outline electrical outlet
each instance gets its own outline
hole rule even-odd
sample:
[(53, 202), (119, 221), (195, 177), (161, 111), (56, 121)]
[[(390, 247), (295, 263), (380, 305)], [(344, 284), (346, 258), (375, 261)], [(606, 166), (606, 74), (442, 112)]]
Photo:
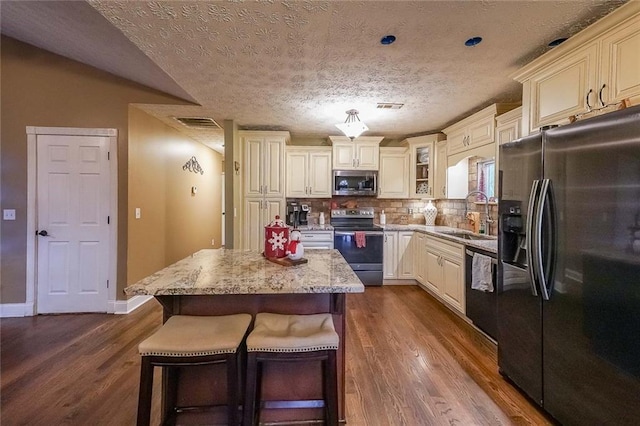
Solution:
[(16, 210), (14, 209), (4, 209), (3, 212), (3, 220), (16, 220)]
[(409, 214), (413, 214), (414, 209), (413, 208), (409, 208), (408, 211)]

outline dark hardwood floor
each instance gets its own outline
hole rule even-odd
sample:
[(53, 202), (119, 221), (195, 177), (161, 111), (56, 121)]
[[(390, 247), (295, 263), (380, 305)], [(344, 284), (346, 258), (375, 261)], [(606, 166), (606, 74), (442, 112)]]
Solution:
[[(346, 405), (348, 425), (497, 425), (550, 424), (546, 418), (497, 373), (496, 347), (463, 320), (450, 312), (417, 286), (391, 286), (380, 288), (368, 288), (364, 294), (349, 295), (347, 305), (347, 362)], [(136, 345), (161, 325), (161, 307), (156, 301), (151, 301), (130, 315), (63, 315), (1, 319), (0, 327), (0, 425), (135, 425), (140, 361)], [(157, 370), (152, 423), (158, 424), (160, 377)]]

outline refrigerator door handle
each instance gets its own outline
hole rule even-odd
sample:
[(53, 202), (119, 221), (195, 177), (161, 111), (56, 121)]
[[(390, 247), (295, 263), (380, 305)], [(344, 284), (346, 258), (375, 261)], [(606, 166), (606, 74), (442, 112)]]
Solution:
[(538, 192), (540, 184), (540, 180), (534, 180), (532, 184), (529, 200), (527, 212), (526, 246), (527, 270), (529, 275), (532, 295), (534, 296), (538, 296), (536, 275), (534, 268), (534, 261), (533, 256), (535, 248), (534, 233), (535, 225), (536, 201), (538, 198)]
[(549, 198), (550, 179), (543, 179), (540, 192), (538, 207), (536, 214), (535, 234), (536, 244), (535, 261), (539, 276), (540, 289), (543, 300), (550, 300), (551, 288), (548, 286), (543, 263), (543, 258), (542, 235), (543, 217), (545, 206)]

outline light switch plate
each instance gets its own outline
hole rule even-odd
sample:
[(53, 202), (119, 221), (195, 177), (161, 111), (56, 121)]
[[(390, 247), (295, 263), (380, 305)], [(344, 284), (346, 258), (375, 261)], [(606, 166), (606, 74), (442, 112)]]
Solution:
[(4, 209), (3, 212), (3, 220), (16, 220), (16, 210), (14, 209)]
[(135, 208), (135, 217), (136, 219), (140, 219), (141, 217), (141, 208)]

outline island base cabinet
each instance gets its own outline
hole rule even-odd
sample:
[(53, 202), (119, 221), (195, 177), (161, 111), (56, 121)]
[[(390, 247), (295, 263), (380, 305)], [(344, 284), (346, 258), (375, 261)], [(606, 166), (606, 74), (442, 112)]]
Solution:
[[(345, 411), (344, 407), (345, 395), (345, 319), (344, 315), (346, 294), (277, 294), (189, 296), (156, 296), (157, 300), (164, 306), (164, 321), (173, 315), (225, 315), (239, 313), (248, 313), (255, 317), (258, 312), (271, 312), (285, 314), (307, 314), (329, 312), (333, 314), (335, 328), (340, 340), (338, 352), (338, 385), (340, 421), (345, 423)], [(306, 363), (268, 363), (264, 366), (262, 396), (264, 400), (322, 400), (321, 365), (319, 361)], [(177, 404), (192, 405), (226, 404), (226, 367), (222, 365), (211, 366), (191, 367), (180, 372), (177, 395)], [(301, 409), (263, 409), (261, 416), (261, 422), (305, 422), (312, 423), (323, 418), (323, 408), (305, 408)], [(220, 411), (207, 412), (204, 419), (203, 414), (187, 413), (180, 415), (178, 424), (197, 424), (226, 423), (226, 410), (222, 406)], [(163, 407), (168, 406), (166, 392), (163, 392)], [(163, 385), (166, 390), (166, 372), (163, 372)]]

